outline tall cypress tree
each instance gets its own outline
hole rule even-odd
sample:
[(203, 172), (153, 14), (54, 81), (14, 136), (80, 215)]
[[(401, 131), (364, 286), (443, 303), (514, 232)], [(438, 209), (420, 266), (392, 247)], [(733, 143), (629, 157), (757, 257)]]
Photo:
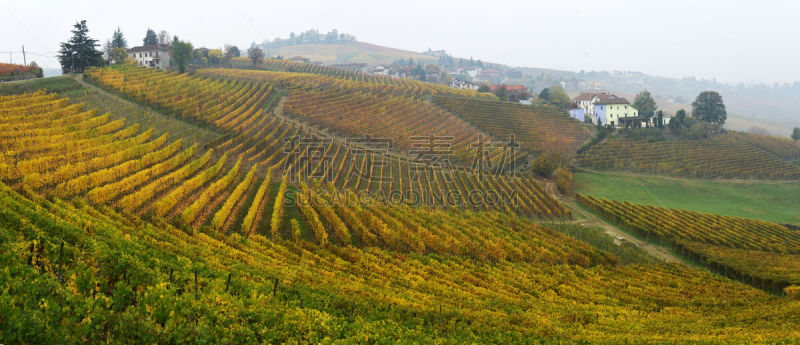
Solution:
[(99, 66), (103, 64), (102, 52), (96, 48), (99, 46), (97, 39), (93, 39), (88, 36), (88, 28), (85, 20), (82, 20), (74, 25), (74, 29), (71, 31), (73, 35), (69, 41), (61, 43), (58, 58), (64, 73), (82, 73), (86, 67), (93, 66)]

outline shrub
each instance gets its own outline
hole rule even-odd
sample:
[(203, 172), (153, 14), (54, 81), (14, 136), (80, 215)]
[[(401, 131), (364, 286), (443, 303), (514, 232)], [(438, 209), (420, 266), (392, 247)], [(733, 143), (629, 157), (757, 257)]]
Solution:
[(565, 167), (566, 166), (562, 166), (555, 170), (556, 182), (558, 189), (565, 193), (569, 193), (571, 189), (573, 177), (572, 173), (569, 168)]

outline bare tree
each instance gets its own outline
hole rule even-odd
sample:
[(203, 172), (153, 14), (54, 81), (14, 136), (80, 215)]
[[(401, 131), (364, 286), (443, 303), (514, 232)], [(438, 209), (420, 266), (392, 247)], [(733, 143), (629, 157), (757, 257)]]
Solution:
[(248, 49), (248, 56), (253, 64), (253, 68), (254, 67), (259, 63), (263, 62), (264, 55), (263, 50), (256, 46), (254, 46)]
[(158, 35), (158, 44), (163, 45), (170, 45), (172, 41), (172, 39), (169, 33), (165, 30), (161, 30)]

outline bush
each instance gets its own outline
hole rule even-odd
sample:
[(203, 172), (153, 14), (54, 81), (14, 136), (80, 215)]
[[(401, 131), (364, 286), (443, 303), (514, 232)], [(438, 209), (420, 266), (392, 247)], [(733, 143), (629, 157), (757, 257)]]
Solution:
[(569, 193), (571, 190), (573, 177), (572, 173), (569, 168), (565, 167), (566, 166), (562, 166), (555, 170), (556, 182), (558, 189), (565, 193)]
[(789, 299), (796, 300), (800, 300), (800, 286), (796, 285), (792, 285), (785, 288), (784, 287), (784, 291), (786, 295)]
[(707, 139), (712, 136), (721, 133), (721, 128), (719, 125), (701, 121), (696, 123), (697, 124), (692, 125), (687, 136), (689, 139), (698, 140)]
[(637, 140), (646, 140), (649, 142), (655, 142), (662, 141), (666, 140), (666, 139), (662, 130), (658, 128), (637, 128), (633, 129), (621, 129), (618, 131), (620, 136), (626, 138)]

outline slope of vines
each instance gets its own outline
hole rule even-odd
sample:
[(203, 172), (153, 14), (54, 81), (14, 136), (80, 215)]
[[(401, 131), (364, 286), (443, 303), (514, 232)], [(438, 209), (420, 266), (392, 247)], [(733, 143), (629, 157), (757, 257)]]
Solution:
[[(686, 140), (649, 142), (645, 140), (621, 139), (607, 139), (578, 156), (578, 161), (581, 166), (602, 169), (626, 170), (646, 173), (705, 178), (730, 178), (800, 180), (800, 167), (789, 162), (762, 148), (762, 144), (756, 144), (748, 140), (741, 140), (741, 135), (727, 134), (712, 139), (696, 141)], [(784, 146), (772, 149), (792, 155), (792, 150)]]
[(591, 209), (617, 223), (627, 226), (648, 239), (672, 245), (678, 251), (714, 269), (738, 279), (780, 293), (787, 285), (800, 284), (800, 265), (797, 260), (800, 256), (800, 232), (788, 229), (782, 225), (766, 221), (650, 206), (597, 198), (578, 193), (577, 200)]
[(580, 122), (551, 107), (521, 105), (516, 103), (469, 98), (437, 96), (433, 98), (433, 103), (457, 115), (493, 136), (503, 138), (513, 135), (516, 141), (522, 148), (531, 152), (538, 153), (548, 149), (565, 146), (575, 148), (587, 140), (590, 135)]
[[(779, 298), (700, 270), (682, 266), (652, 265), (613, 266), (606, 264), (587, 267), (546, 260), (554, 247), (567, 255), (587, 250), (576, 242), (554, 233), (537, 233), (533, 261), (482, 261), (455, 255), (412, 255), (373, 248), (321, 246), (304, 241), (271, 241), (256, 234), (243, 241), (239, 235), (214, 237), (200, 233), (192, 235), (166, 225), (152, 225), (102, 207), (45, 198), (27, 198), (0, 184), (0, 251), (3, 317), (0, 322), (3, 341), (11, 343), (239, 343), (366, 342), (376, 339), (425, 343), (633, 343), (793, 343), (800, 337), (797, 314), (800, 302)], [(529, 226), (523, 222), (514, 226), (524, 229)]]

